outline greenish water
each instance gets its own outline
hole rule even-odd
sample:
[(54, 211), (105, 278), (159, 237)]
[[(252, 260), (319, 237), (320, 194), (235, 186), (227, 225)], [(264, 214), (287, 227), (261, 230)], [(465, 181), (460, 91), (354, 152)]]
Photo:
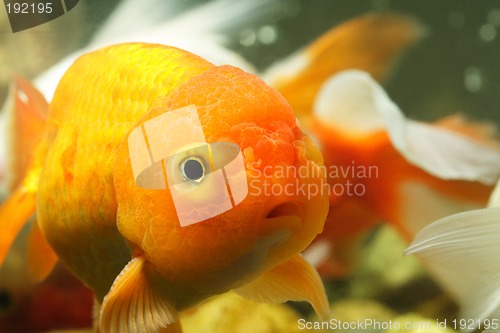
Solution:
[(259, 65), (264, 66), (289, 53), (312, 40), (333, 26), (360, 14), (375, 11), (396, 12), (414, 17), (426, 27), (427, 36), (403, 58), (387, 86), (390, 95), (399, 104), (406, 114), (416, 118), (433, 119), (441, 115), (457, 112), (462, 112), (476, 119), (492, 119), (500, 124), (500, 62), (500, 1), (416, 0), (299, 0), (290, 3), (296, 6), (295, 15), (280, 19), (275, 23), (279, 36), (275, 44), (255, 46), (242, 50), (250, 60), (255, 59)]
[[(418, 19), (427, 28), (427, 36), (404, 57), (387, 86), (390, 95), (408, 115), (415, 118), (434, 119), (441, 115), (462, 112), (476, 119), (492, 119), (499, 122), (500, 101), (498, 97), (500, 90), (499, 72), (500, 40), (500, 2), (493, 0), (472, 1), (442, 0), (287, 0), (282, 2), (282, 10), (265, 20), (249, 26), (237, 33), (231, 47), (262, 69), (310, 42), (334, 26), (354, 16), (373, 11), (387, 11), (405, 14)], [(3, 85), (1, 96), (5, 96), (7, 73), (11, 70), (26, 76), (31, 77), (52, 64), (68, 52), (85, 44), (116, 5), (117, 1), (81, 0), (77, 7), (67, 14), (48, 24), (13, 35), (6, 23), (5, 13), (0, 10), (0, 75)], [(194, 0), (183, 0), (180, 7), (189, 7), (206, 1)], [(266, 29), (276, 35), (269, 40), (265, 36)], [(248, 39), (252, 39), (252, 33), (256, 38), (252, 44)]]

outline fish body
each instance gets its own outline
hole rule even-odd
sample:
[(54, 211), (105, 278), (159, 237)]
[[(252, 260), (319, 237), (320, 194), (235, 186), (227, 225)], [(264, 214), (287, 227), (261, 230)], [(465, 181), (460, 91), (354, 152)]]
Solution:
[[(335, 223), (336, 229), (331, 232), (332, 237), (352, 236), (384, 221), (389, 221), (398, 229), (400, 233), (408, 238), (415, 234), (421, 226), (417, 223), (412, 224), (411, 214), (418, 210), (417, 206), (412, 207), (406, 203), (412, 191), (417, 197), (419, 187), (439, 189), (440, 193), (451, 200), (462, 201), (463, 206), (469, 202), (478, 204), (486, 202), (491, 191), (491, 187), (480, 183), (463, 180), (448, 180), (438, 178), (404, 158), (392, 143), (386, 131), (378, 131), (364, 137), (352, 138), (331, 128), (326, 128), (318, 123), (317, 130), (318, 136), (322, 144), (325, 161), (325, 166), (329, 173), (330, 201), (333, 220), (341, 215), (344, 223)], [(359, 219), (356, 218), (356, 211), (359, 215)], [(436, 129), (441, 128), (436, 124)]]
[[(299, 191), (289, 191), (280, 195), (266, 194), (262, 186), (266, 182), (281, 185), (322, 185), (326, 176), (321, 172), (322, 158), (318, 150), (297, 124), (292, 110), (284, 98), (258, 78), (232, 66), (216, 66), (192, 54), (175, 48), (158, 45), (133, 43), (112, 46), (84, 55), (76, 61), (63, 77), (48, 108), (47, 121), (44, 138), (35, 151), (33, 161), (25, 178), (0, 210), (0, 219), (15, 218), (3, 240), (3, 257), (18, 228), (36, 207), (37, 228), (60, 259), (83, 283), (94, 291), (98, 303), (102, 303), (99, 325), (101, 332), (156, 331), (163, 327), (178, 327), (177, 313), (209, 297), (233, 289), (248, 298), (261, 301), (310, 300), (317, 312), (324, 317), (327, 312), (327, 302), (321, 282), (315, 270), (298, 255), (322, 229), (329, 202), (325, 194), (307, 195)], [(254, 185), (248, 187), (248, 193), (230, 209), (198, 223), (182, 226), (174, 201), (174, 187), (154, 188), (139, 185), (134, 169), (133, 132), (160, 118), (187, 109), (196, 111), (207, 144), (226, 143), (211, 148), (204, 169), (228, 157), (227, 145), (238, 147), (244, 164), (243, 175)], [(168, 171), (182, 175), (186, 186), (196, 187), (198, 191), (182, 192), (194, 205), (188, 214), (199, 214), (196, 204), (218, 193), (217, 183), (201, 176), (199, 182), (186, 177), (185, 158), (177, 165), (175, 159), (163, 160)], [(262, 171), (266, 167), (308, 168), (311, 176), (299, 179), (296, 175), (268, 178)], [(201, 162), (204, 157), (198, 150), (202, 143), (194, 142), (182, 147), (180, 154)], [(196, 124), (189, 125), (177, 134), (175, 123), (158, 131), (182, 139)], [(147, 146), (153, 154), (153, 146), (164, 147), (165, 143), (149, 137)], [(232, 203), (236, 202), (236, 190), (231, 187)], [(293, 277), (288, 274), (292, 270), (304, 273)], [(145, 317), (143, 308), (152, 310)], [(15, 207), (23, 213), (12, 214)]]
[(382, 223), (388, 223), (394, 227), (405, 240), (410, 241), (419, 230), (432, 221), (467, 207), (478, 207), (486, 202), (491, 191), (491, 186), (471, 181), (441, 179), (411, 163), (396, 149), (385, 131), (377, 132), (362, 138), (351, 139), (333, 129), (322, 128), (318, 125), (318, 133), (324, 134), (320, 137), (328, 178), (330, 201), (329, 212), (323, 233), (316, 238), (316, 244), (333, 244), (327, 258), (319, 266), (321, 274), (328, 276), (342, 276), (348, 274), (355, 263), (356, 248), (368, 232)]

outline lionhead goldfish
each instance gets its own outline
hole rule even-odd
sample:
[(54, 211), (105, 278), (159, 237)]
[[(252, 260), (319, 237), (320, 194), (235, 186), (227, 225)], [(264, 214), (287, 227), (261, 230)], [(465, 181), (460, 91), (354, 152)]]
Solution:
[[(133, 43), (111, 46), (84, 55), (71, 66), (61, 80), (49, 105), (43, 138), (34, 151), (33, 159), (24, 179), (0, 209), (0, 220), (5, 231), (0, 237), (0, 257), (2, 261), (21, 226), (36, 211), (37, 222), (33, 229), (38, 241), (47, 253), (52, 248), (63, 263), (87, 286), (92, 289), (101, 308), (97, 325), (100, 332), (155, 332), (165, 327), (169, 330), (180, 329), (176, 313), (211, 296), (234, 289), (243, 296), (259, 301), (282, 302), (288, 300), (308, 300), (321, 317), (327, 316), (328, 304), (321, 281), (315, 270), (299, 254), (322, 229), (328, 209), (328, 195), (317, 190), (314, 195), (289, 190), (294, 186), (322, 186), (326, 176), (321, 170), (322, 156), (298, 125), (291, 108), (284, 98), (257, 77), (230, 66), (216, 66), (192, 54), (175, 48), (158, 45)], [(181, 220), (174, 189), (193, 205), (190, 217), (205, 211), (207, 219), (185, 224)], [(286, 177), (265, 179), (262, 168), (271, 167), (307, 168), (310, 172), (299, 179), (292, 174)], [(32, 273), (40, 278), (48, 274), (55, 261), (52, 256), (40, 257)], [(282, 195), (271, 196), (260, 187), (270, 183), (289, 187)], [(219, 210), (210, 199), (224, 192), (230, 200), (228, 210)], [(233, 187), (235, 179), (242, 179), (241, 171), (251, 185), (239, 192)], [(170, 154), (156, 154), (171, 143), (160, 140), (177, 138)], [(239, 161), (244, 169), (234, 172), (231, 161)], [(174, 114), (181, 115), (172, 122), (163, 121)], [(208, 205), (195, 206), (208, 200)], [(222, 182), (213, 181), (219, 175)], [(192, 116), (181, 116), (186, 111)]]

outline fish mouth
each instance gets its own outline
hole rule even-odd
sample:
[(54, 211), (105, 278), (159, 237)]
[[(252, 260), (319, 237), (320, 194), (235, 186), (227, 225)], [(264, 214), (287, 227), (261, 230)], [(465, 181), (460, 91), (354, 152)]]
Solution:
[(197, 291), (203, 293), (218, 293), (227, 291), (227, 286), (231, 284), (231, 289), (237, 288), (255, 279), (259, 274), (277, 263), (273, 262), (269, 264), (268, 259), (271, 252), (273, 252), (289, 241), (292, 235), (292, 230), (301, 224), (303, 214), (300, 205), (297, 203), (288, 201), (273, 206), (264, 216), (263, 223), (260, 224), (259, 234), (255, 242), (244, 254), (223, 270), (219, 272), (212, 280), (208, 280), (205, 276), (203, 285), (196, 286)]
[(271, 209), (266, 215), (266, 219), (269, 219), (283, 217), (287, 216), (294, 217), (299, 217), (299, 218), (303, 215), (298, 203), (292, 202), (286, 202), (279, 204)]
[(298, 231), (302, 229), (304, 218), (304, 211), (299, 203), (291, 201), (287, 201), (278, 204), (273, 207), (264, 215), (265, 217), (260, 225), (259, 232), (259, 236), (264, 239), (273, 235), (282, 235), (279, 237), (270, 237), (275, 240), (268, 246), (267, 250), (273, 252), (284, 244), (290, 241)]
[(303, 205), (300, 203), (291, 201), (287, 201), (279, 204), (270, 209), (265, 216), (264, 222), (261, 227), (261, 234), (269, 234), (277, 230), (284, 229), (293, 230), (298, 228), (300, 229), (304, 220), (304, 212)]

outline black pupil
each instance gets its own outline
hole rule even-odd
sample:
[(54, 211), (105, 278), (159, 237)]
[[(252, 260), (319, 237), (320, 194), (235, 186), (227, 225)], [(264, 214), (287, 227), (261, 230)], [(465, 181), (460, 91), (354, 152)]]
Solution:
[(203, 175), (203, 167), (201, 163), (199, 161), (195, 160), (189, 160), (185, 162), (184, 167), (184, 173), (187, 178), (191, 180), (199, 180)]

